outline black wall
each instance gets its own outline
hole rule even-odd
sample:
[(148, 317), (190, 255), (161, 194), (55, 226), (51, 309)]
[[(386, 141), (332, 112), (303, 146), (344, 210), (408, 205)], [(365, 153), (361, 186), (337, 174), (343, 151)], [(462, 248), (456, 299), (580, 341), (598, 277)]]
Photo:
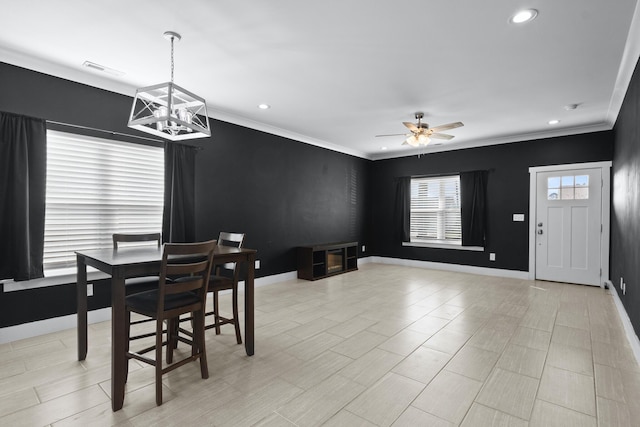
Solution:
[[(613, 167), (613, 180), (611, 238), (611, 279), (618, 292), (637, 334), (640, 332), (640, 197), (640, 65), (637, 64), (614, 129), (615, 137)], [(620, 283), (622, 277), (626, 285), (626, 295), (621, 294)]]
[[(192, 142), (200, 148), (197, 155), (196, 176), (197, 238), (215, 238), (220, 231), (239, 231), (247, 233), (246, 246), (257, 249), (262, 268), (256, 272), (257, 277), (295, 271), (295, 246), (299, 245), (344, 240), (356, 240), (366, 244), (365, 234), (367, 206), (366, 193), (370, 161), (342, 154), (227, 123), (212, 120), (212, 138)], [(126, 127), (132, 99), (125, 96), (9, 65), (0, 62), (0, 110), (71, 124), (124, 133), (147, 136)], [(0, 328), (17, 324), (75, 313), (75, 284), (0, 294)], [(91, 309), (110, 306), (109, 286), (95, 286), (95, 295), (89, 302)], [(71, 128), (56, 128), (63, 131), (85, 133), (108, 138), (109, 134), (82, 131)], [(141, 142), (134, 138), (113, 138)]]
[[(528, 271), (529, 183), (528, 167), (612, 160), (613, 131), (602, 132), (499, 145), (402, 158), (377, 161), (373, 162), (371, 183), (375, 191), (372, 197), (373, 207), (373, 227), (376, 231), (370, 236), (376, 253), (380, 256), (523, 271)], [(485, 252), (445, 249), (403, 247), (395, 234), (394, 221), (395, 179), (401, 176), (408, 176), (453, 173), (474, 170), (488, 170), (487, 199), (487, 242)], [(512, 222), (513, 213), (525, 213), (525, 222)], [(488, 252), (496, 253), (496, 261), (490, 262)]]

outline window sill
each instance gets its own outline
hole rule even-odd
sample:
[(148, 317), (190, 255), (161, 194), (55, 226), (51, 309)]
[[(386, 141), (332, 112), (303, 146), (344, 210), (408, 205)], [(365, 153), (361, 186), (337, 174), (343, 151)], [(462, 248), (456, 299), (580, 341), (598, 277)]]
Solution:
[(428, 242), (402, 242), (402, 246), (413, 247), (422, 247), (429, 248), (448, 249), (469, 251), (484, 251), (484, 247), (472, 246), (463, 246), (459, 244), (446, 243)]
[[(52, 275), (54, 276), (30, 280), (16, 282), (12, 280), (6, 280), (2, 282), (4, 293), (17, 291), (34, 289), (60, 285), (75, 284), (77, 279), (76, 273), (67, 273), (69, 274)], [(107, 274), (96, 270), (87, 272), (87, 282), (104, 279), (111, 277)]]

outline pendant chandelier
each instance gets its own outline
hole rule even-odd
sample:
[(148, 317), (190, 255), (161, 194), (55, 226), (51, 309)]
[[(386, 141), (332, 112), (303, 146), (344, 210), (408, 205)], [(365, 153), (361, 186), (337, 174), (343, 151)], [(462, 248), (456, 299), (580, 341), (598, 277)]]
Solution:
[(198, 96), (174, 84), (174, 41), (181, 41), (180, 34), (170, 31), (166, 31), (163, 36), (171, 41), (171, 81), (155, 85), (137, 89), (129, 119), (128, 126), (172, 141), (177, 141), (207, 137), (211, 135), (205, 100)]

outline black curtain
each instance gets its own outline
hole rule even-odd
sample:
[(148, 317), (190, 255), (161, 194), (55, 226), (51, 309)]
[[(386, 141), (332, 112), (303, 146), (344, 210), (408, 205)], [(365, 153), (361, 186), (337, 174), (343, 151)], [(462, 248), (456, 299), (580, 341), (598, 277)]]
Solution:
[(411, 201), (410, 187), (411, 177), (401, 177), (397, 179), (396, 188), (396, 198), (394, 218), (394, 229), (396, 230), (397, 236), (401, 242), (410, 242), (410, 199)]
[(39, 119), (8, 113), (0, 112), (0, 243), (0, 279), (12, 278), (17, 281), (43, 277), (43, 259), (46, 181), (46, 120)]
[(195, 242), (195, 162), (196, 148), (182, 144), (172, 143), (165, 143), (165, 178), (163, 224), (163, 242)]
[(486, 212), (486, 199), (487, 171), (472, 171), (470, 172), (460, 172), (461, 210), (462, 246), (485, 246)]

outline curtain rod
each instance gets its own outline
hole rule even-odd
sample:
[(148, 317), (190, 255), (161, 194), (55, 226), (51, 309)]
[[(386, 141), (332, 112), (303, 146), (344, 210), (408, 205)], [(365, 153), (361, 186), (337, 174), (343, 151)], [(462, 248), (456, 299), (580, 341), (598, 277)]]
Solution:
[(122, 136), (150, 141), (158, 143), (164, 143), (165, 141), (163, 140), (152, 138), (140, 136), (129, 134), (113, 131), (106, 130), (90, 127), (85, 126), (66, 123), (50, 120), (46, 120), (47, 123), (63, 126), (71, 127), (81, 129), (88, 130)]

